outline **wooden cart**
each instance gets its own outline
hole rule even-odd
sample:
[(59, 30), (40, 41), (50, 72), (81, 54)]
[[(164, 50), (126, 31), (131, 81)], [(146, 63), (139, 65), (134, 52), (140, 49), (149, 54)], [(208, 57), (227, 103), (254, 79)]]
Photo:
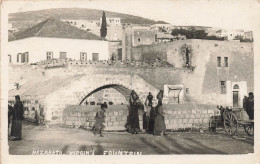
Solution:
[(245, 112), (243, 108), (238, 108), (234, 109), (226, 107), (226, 108), (217, 106), (217, 107), (220, 111), (220, 115), (212, 117), (209, 124), (209, 130), (216, 132), (216, 128), (220, 126), (224, 127), (225, 130), (227, 134), (231, 135), (235, 135), (237, 132), (239, 127), (243, 127), (245, 132), (250, 136), (253, 136), (254, 134), (254, 120), (250, 120)]

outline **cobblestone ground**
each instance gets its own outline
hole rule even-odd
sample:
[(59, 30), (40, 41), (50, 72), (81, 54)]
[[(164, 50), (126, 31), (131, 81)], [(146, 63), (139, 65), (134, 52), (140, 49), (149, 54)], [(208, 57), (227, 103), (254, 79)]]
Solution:
[(202, 133), (198, 132), (172, 132), (165, 136), (155, 136), (146, 133), (136, 134), (131, 134), (124, 132), (104, 132), (105, 137), (94, 136), (93, 132), (82, 129), (59, 127), (48, 128), (41, 126), (35, 126), (28, 123), (23, 123), (23, 140), (19, 141), (9, 141), (9, 150), (10, 154), (20, 155), (29, 155), (38, 150), (42, 151), (49, 150), (57, 150), (61, 151), (65, 154), (69, 154), (78, 151), (91, 152), (95, 149), (95, 154), (99, 155), (104, 153), (104, 151), (125, 151), (142, 152), (142, 155), (153, 154), (240, 154), (253, 153), (254, 149), (253, 147), (254, 143), (253, 137), (248, 137), (241, 127), (237, 135), (233, 137), (229, 136), (220, 128), (215, 134), (207, 131)]

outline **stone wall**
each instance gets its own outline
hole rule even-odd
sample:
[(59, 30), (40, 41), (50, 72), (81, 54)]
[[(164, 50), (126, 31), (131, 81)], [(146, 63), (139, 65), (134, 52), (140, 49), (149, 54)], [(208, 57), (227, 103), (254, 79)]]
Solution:
[(194, 104), (188, 103), (190, 104), (167, 104), (163, 105), (166, 127), (168, 129), (178, 130), (181, 129), (200, 129), (198, 128), (206, 129), (208, 128), (210, 117), (217, 114), (218, 111), (215, 106), (211, 105), (198, 104)]
[[(63, 124), (68, 125), (66, 126), (80, 127), (88, 129), (92, 129), (93, 125), (94, 125), (95, 121), (96, 112), (100, 109), (100, 106), (87, 106), (69, 105), (64, 109), (63, 116)], [(105, 130), (110, 131), (125, 130), (125, 126), (127, 122), (127, 117), (129, 113), (128, 106), (124, 105), (111, 105), (113, 106), (108, 106), (108, 108), (105, 113), (105, 121), (104, 125), (106, 126)], [(140, 128), (142, 129), (142, 123), (143, 117), (142, 118), (142, 113), (140, 110), (139, 114)]]
[[(218, 112), (215, 106), (206, 105), (198, 104), (163, 104), (164, 113), (166, 128), (169, 130), (192, 129), (207, 129), (209, 124), (210, 118)], [(81, 127), (91, 129), (95, 122), (96, 113), (101, 106), (74, 106), (70, 105), (65, 108), (63, 115), (63, 119), (62, 123), (68, 126)], [(129, 113), (127, 105), (113, 105), (109, 106), (105, 114), (106, 116), (105, 123), (106, 129), (104, 130), (113, 131), (122, 130), (126, 130), (125, 125), (127, 121), (127, 117)], [(141, 109), (139, 112), (139, 120), (140, 128), (143, 129), (143, 112)]]

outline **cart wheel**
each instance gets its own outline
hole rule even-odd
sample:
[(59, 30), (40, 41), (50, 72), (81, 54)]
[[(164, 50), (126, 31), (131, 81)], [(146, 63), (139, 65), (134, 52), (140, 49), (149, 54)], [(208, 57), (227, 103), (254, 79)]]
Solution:
[(230, 135), (235, 135), (238, 129), (238, 123), (237, 118), (235, 114), (230, 112), (231, 113), (227, 113), (224, 117), (224, 126), (226, 133), (228, 133)]
[(250, 124), (245, 124), (244, 127), (245, 132), (249, 135), (247, 136), (253, 136), (254, 134), (254, 124), (252, 123)]

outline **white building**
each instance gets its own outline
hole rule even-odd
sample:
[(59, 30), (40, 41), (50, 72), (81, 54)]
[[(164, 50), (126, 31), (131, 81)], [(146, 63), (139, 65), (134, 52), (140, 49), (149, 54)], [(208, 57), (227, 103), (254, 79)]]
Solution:
[(9, 61), (14, 64), (29, 63), (34, 63), (39, 62), (43, 60), (48, 60), (54, 58), (62, 59), (69, 58), (77, 60), (90, 60), (94, 61), (101, 60), (109, 60), (109, 53), (108, 42), (103, 40), (98, 36), (86, 31), (79, 29), (61, 21), (53, 19), (49, 19), (21, 32), (16, 33), (14, 39), (9, 39), (8, 46), (8, 51)]
[(64, 22), (65, 22), (71, 25), (79, 28), (82, 29), (89, 31), (92, 31), (93, 29), (100, 28), (100, 21), (96, 20), (78, 20), (64, 19), (60, 20)]
[(12, 32), (17, 32), (18, 30), (12, 23), (8, 23), (8, 31), (14, 33)]
[(171, 28), (172, 30), (172, 25), (167, 23), (161, 22), (162, 23), (157, 23), (150, 26), (150, 29), (156, 31), (157, 32), (163, 30), (165, 30), (165, 32), (170, 32)]
[(216, 36), (221, 37), (223, 37), (227, 39), (228, 40), (234, 40), (236, 36), (239, 36), (244, 37), (244, 30), (231, 30), (224, 29), (216, 31)]
[[(106, 22), (108, 26), (121, 26), (121, 19), (119, 18), (114, 18), (106, 17)], [(100, 25), (102, 22), (102, 16), (100, 19)]]

